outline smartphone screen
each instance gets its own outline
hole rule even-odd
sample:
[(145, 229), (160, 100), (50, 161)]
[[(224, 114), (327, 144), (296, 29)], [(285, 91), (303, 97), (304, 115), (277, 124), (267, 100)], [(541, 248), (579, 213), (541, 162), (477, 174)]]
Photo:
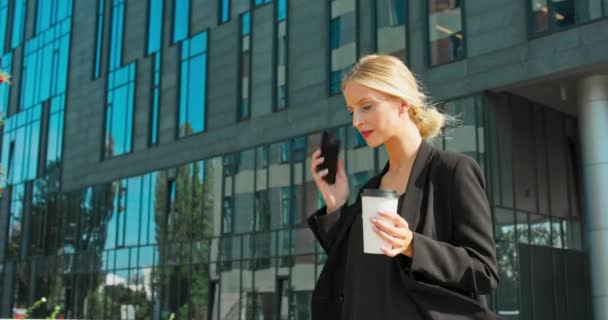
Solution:
[(328, 174), (322, 178), (328, 183), (331, 184), (335, 184), (337, 171), (338, 158), (340, 147), (340, 142), (335, 135), (329, 132), (324, 131), (321, 138), (321, 156), (324, 157), (324, 162), (317, 167), (317, 171), (328, 169)]

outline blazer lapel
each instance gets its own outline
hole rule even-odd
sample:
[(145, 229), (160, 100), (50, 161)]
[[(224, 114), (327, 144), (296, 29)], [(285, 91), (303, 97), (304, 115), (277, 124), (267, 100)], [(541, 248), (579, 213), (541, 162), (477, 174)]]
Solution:
[[(415, 230), (420, 218), (420, 214), (419, 214), (422, 203), (424, 189), (427, 183), (429, 167), (433, 153), (433, 147), (423, 140), (418, 150), (408, 182), (405, 193), (399, 198), (399, 213), (408, 223), (411, 230)], [(388, 170), (389, 166), (388, 161), (376, 182), (376, 187), (379, 187), (381, 178)]]

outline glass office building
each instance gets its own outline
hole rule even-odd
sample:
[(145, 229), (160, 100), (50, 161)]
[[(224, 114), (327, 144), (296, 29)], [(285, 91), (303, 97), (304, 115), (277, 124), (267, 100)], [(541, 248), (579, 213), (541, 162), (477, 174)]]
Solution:
[[(500, 278), (499, 287), (488, 298), (489, 307), (506, 319), (602, 319), (608, 285), (598, 284), (604, 275), (608, 226), (599, 177), (608, 177), (608, 167), (601, 161), (608, 151), (594, 139), (608, 123), (608, 46), (608, 0), (557, 1), (357, 0), (310, 1), (286, 0), (152, 0), (144, 1), (106, 0), (0, 0), (0, 67), (13, 75), (12, 86), (0, 84), (0, 108), (4, 120), (0, 137), (0, 159), (4, 174), (0, 199), (0, 317), (18, 317), (43, 296), (48, 300), (29, 315), (46, 318), (57, 305), (65, 318), (116, 319), (310, 319), (310, 297), (327, 257), (306, 225), (306, 217), (324, 205), (310, 173), (310, 154), (318, 148), (322, 130), (334, 131), (342, 141), (341, 155), (349, 178), (351, 203), (362, 185), (383, 168), (388, 158), (383, 148), (370, 149), (352, 126), (340, 92), (340, 77), (363, 53), (380, 52), (398, 56), (412, 68), (442, 111), (459, 117), (461, 123), (444, 129), (442, 136), (431, 141), (436, 148), (467, 154), (478, 162), (484, 173), (493, 219)], [(589, 157), (590, 145), (597, 156)]]

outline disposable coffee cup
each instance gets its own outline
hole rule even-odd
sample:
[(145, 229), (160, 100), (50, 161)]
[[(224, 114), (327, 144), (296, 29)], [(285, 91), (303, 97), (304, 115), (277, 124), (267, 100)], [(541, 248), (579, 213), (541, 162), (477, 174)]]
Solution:
[(364, 189), (361, 197), (362, 201), (363, 236), (364, 248), (364, 253), (373, 254), (383, 254), (381, 247), (389, 244), (373, 230), (373, 225), (370, 219), (374, 217), (387, 222), (386, 218), (379, 216), (378, 212), (381, 211), (391, 213), (396, 213), (398, 205), (398, 196), (394, 190), (376, 189)]

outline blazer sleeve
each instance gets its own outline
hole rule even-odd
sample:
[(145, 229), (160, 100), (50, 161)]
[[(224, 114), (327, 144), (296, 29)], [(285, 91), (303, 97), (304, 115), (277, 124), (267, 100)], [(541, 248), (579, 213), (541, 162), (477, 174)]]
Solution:
[(326, 207), (321, 208), (310, 216), (307, 220), (307, 224), (326, 253), (328, 253), (333, 245), (339, 229), (337, 225), (339, 224), (341, 219), (344, 215), (345, 210), (348, 206), (346, 204), (339, 209), (339, 211), (331, 214), (327, 214)]
[(479, 295), (487, 294), (497, 287), (498, 279), (495, 245), (490, 210), (485, 190), (483, 177), (477, 164), (472, 158), (466, 157), (458, 161), (453, 172), (453, 181), (451, 193), (452, 216), (452, 239), (451, 243), (439, 241), (418, 233), (414, 233), (413, 240), (413, 255), (409, 264), (411, 276), (418, 280), (422, 280), (456, 290)]

